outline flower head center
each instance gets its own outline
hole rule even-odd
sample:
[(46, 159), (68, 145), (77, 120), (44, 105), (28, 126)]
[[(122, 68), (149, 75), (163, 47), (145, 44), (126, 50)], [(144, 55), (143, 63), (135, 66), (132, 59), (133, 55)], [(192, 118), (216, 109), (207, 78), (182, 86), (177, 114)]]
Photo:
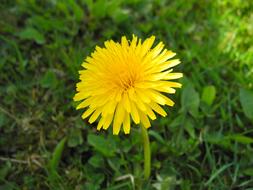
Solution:
[(138, 78), (136, 73), (134, 73), (124, 70), (126, 71), (122, 71), (117, 74), (115, 78), (115, 84), (120, 88), (125, 91), (126, 91), (131, 88), (134, 87), (136, 82)]

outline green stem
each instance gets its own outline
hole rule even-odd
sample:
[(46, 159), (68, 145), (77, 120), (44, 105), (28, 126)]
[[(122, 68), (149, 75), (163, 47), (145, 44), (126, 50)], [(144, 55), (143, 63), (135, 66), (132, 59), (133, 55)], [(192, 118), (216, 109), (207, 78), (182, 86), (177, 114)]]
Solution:
[(150, 176), (150, 172), (151, 160), (151, 156), (150, 145), (148, 133), (146, 128), (142, 125), (141, 126), (141, 131), (143, 143), (144, 153), (144, 178), (147, 180)]

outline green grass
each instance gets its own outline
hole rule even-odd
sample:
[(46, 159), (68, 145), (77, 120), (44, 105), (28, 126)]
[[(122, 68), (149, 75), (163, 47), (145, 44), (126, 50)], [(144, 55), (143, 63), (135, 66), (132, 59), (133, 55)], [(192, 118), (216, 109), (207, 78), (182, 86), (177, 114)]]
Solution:
[[(0, 158), (0, 189), (9, 190), (51, 189), (84, 190), (106, 189), (110, 190), (125, 189), (180, 189), (185, 190), (208, 189), (213, 190), (226, 189), (252, 189), (253, 185), (253, 37), (253, 3), (249, 0), (175, 0), (171, 1), (161, 0), (113, 0), (109, 1), (101, 0), (96, 1), (88, 0), (67, 0), (49, 1), (21, 0), (11, 1), (3, 0), (0, 5)], [(112, 136), (112, 131), (97, 132), (95, 127), (80, 119), (80, 111), (76, 111), (72, 98), (75, 92), (75, 84), (78, 80), (78, 70), (84, 58), (91, 53), (96, 45), (102, 45), (103, 41), (109, 39), (119, 40), (122, 35), (131, 37), (133, 33), (143, 38), (153, 35), (157, 35), (157, 41), (161, 40), (165, 42), (167, 47), (177, 52), (177, 56), (183, 63), (175, 69), (183, 72), (185, 77), (180, 81), (185, 85), (173, 98), (177, 106), (168, 109), (168, 117), (156, 120), (149, 131), (152, 151), (152, 168), (150, 181), (145, 182), (143, 176), (143, 156), (139, 128), (133, 125), (131, 135)]]

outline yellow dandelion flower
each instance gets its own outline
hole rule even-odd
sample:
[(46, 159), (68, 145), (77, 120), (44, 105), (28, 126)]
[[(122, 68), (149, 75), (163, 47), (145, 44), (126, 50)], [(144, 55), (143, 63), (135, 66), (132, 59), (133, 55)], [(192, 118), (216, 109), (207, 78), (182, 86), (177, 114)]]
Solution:
[(174, 73), (172, 68), (180, 63), (179, 59), (170, 59), (177, 54), (164, 48), (162, 41), (152, 48), (156, 36), (152, 36), (143, 42), (133, 35), (132, 41), (128, 41), (124, 35), (121, 39), (121, 44), (112, 40), (106, 41), (103, 48), (96, 46), (95, 50), (91, 55), (87, 57), (82, 65), (84, 69), (79, 72), (81, 81), (77, 83), (76, 88), (77, 92), (74, 97), (74, 101), (82, 101), (77, 107), (77, 109), (86, 109), (82, 116), (83, 119), (88, 118), (89, 124), (99, 120), (97, 127), (98, 130), (102, 129), (107, 129), (112, 123), (113, 129), (113, 134), (117, 135), (122, 127), (125, 134), (130, 134), (131, 119), (136, 124), (142, 124), (146, 128), (150, 128), (150, 119), (155, 121), (156, 117), (155, 112), (165, 117), (167, 114), (161, 106), (173, 106), (174, 102), (164, 94), (171, 94), (175, 93), (175, 88), (180, 88), (182, 84), (169, 80), (176, 79), (183, 77), (182, 73)]

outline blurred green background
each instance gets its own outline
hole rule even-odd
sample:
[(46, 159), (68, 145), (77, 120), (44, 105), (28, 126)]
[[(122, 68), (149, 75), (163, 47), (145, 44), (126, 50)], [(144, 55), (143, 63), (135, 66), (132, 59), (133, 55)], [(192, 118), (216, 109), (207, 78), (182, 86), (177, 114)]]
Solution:
[[(162, 190), (181, 189), (185, 190), (208, 189), (216, 190), (223, 189), (253, 189), (253, 65), (253, 1), (249, 0), (107, 0), (45, 0), (41, 1), (31, 0), (1, 0), (0, 7), (0, 154), (0, 190), (29, 190), (37, 189), (86, 190), (151, 189)], [(185, 85), (171, 98), (176, 102), (176, 106), (168, 109), (168, 117), (155, 120), (149, 133), (152, 151), (152, 175), (149, 181), (145, 182), (142, 175), (143, 155), (139, 128), (133, 125), (131, 135), (113, 136), (111, 131), (97, 132), (95, 126), (91, 126), (80, 118), (81, 111), (76, 111), (72, 98), (75, 92), (75, 84), (78, 80), (78, 71), (84, 58), (91, 53), (96, 45), (103, 45), (103, 41), (110, 39), (119, 40), (123, 34), (130, 38), (134, 34), (144, 39), (153, 35), (157, 36), (157, 41), (164, 41), (167, 48), (175, 51), (183, 63), (174, 70), (185, 73), (181, 82)]]

